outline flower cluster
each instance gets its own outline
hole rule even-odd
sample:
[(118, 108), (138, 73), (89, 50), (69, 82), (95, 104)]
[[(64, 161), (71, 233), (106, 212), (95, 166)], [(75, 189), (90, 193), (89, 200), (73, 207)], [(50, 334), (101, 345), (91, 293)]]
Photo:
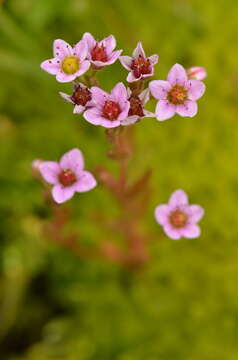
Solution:
[[(53, 46), (54, 58), (44, 61), (41, 65), (42, 69), (55, 76), (59, 82), (74, 82), (72, 95), (60, 93), (63, 98), (75, 106), (73, 112), (78, 114), (83, 113), (85, 120), (94, 125), (99, 125), (109, 129), (123, 125), (130, 125), (145, 117), (155, 117), (161, 121), (168, 119), (177, 114), (184, 117), (192, 117), (196, 115), (198, 110), (196, 101), (204, 94), (205, 86), (202, 81), (206, 76), (206, 70), (200, 67), (192, 67), (186, 71), (182, 65), (175, 64), (168, 73), (167, 80), (151, 80), (146, 88), (146, 83), (154, 74), (154, 67), (158, 62), (159, 56), (155, 54), (147, 57), (142, 46), (141, 42), (138, 43), (131, 57), (126, 55), (121, 56), (122, 50), (116, 50), (116, 41), (113, 34), (100, 41), (96, 41), (90, 33), (85, 33), (80, 41), (73, 47), (62, 40), (55, 40)], [(92, 86), (83, 76), (91, 67), (93, 71), (97, 71), (116, 62), (119, 59), (125, 70), (129, 71), (127, 77), (128, 87), (121, 83), (116, 84), (110, 94), (97, 86)], [(151, 96), (158, 101), (154, 112), (146, 111), (145, 106)]]
[[(53, 58), (42, 62), (41, 68), (47, 72), (56, 76), (56, 80), (63, 83), (72, 82), (72, 94), (59, 93), (67, 101), (73, 105), (73, 114), (83, 114), (84, 119), (91, 124), (108, 128), (131, 125), (146, 117), (153, 117), (160, 121), (172, 118), (176, 114), (185, 117), (192, 117), (196, 115), (198, 110), (197, 100), (205, 93), (205, 86), (202, 81), (207, 77), (206, 69), (197, 66), (186, 69), (180, 64), (173, 65), (169, 71), (166, 80), (152, 79), (159, 56), (155, 54), (150, 56), (146, 55), (141, 42), (138, 43), (131, 56), (121, 55), (123, 50), (116, 50), (116, 41), (113, 35), (98, 41), (89, 33), (85, 33), (80, 41), (73, 46), (60, 39), (54, 41), (53, 48)], [(96, 186), (96, 180), (90, 172), (84, 170), (84, 163), (82, 154), (79, 149), (74, 149), (63, 155), (59, 162), (49, 161), (40, 161), (37, 165), (43, 179), (53, 186), (52, 191), (53, 198), (58, 204), (71, 199), (75, 192), (87, 192)], [(199, 205), (188, 205), (188, 198), (184, 191), (178, 189), (170, 198), (168, 205), (161, 205), (156, 208), (155, 215), (157, 222), (162, 225), (166, 234), (173, 239), (178, 239), (182, 237), (193, 238), (201, 235), (197, 222), (202, 218), (204, 211)], [(128, 72), (126, 79), (127, 85), (122, 82), (117, 83), (109, 93), (99, 86), (96, 77), (97, 72), (114, 63), (118, 60)], [(153, 112), (146, 109), (147, 104), (150, 99), (155, 99), (157, 103)]]

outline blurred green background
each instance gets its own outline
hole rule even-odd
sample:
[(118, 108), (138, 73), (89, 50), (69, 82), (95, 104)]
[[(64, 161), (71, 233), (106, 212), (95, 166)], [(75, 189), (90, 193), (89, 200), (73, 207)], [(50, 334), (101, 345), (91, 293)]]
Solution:
[[(237, 26), (238, 20), (237, 3), (233, 0), (220, 1), (178, 0), (170, 1), (148, 0), (95, 1), (83, 0), (0, 0), (0, 7), (0, 190), (0, 358), (6, 360), (238, 360), (238, 225), (237, 210), (238, 172), (236, 164), (238, 131), (237, 119), (238, 111)], [(156, 68), (156, 78), (164, 79), (171, 66), (178, 61), (186, 67), (197, 65), (204, 66), (208, 72), (206, 95), (199, 101), (199, 114), (193, 119), (176, 117), (163, 123), (148, 118), (136, 125), (137, 150), (130, 168), (132, 178), (148, 167), (153, 168), (153, 196), (145, 220), (146, 226), (158, 236), (150, 245), (151, 260), (148, 266), (136, 274), (131, 274), (109, 263), (74, 258), (70, 253), (51, 244), (42, 235), (42, 224), (50, 215), (42, 199), (42, 187), (31, 175), (31, 163), (34, 158), (57, 159), (67, 150), (77, 146), (84, 152), (88, 170), (98, 164), (114, 167), (105, 155), (107, 147), (103, 129), (88, 124), (82, 117), (73, 115), (71, 106), (58, 97), (58, 91), (70, 91), (70, 85), (57, 83), (54, 77), (40, 70), (39, 63), (51, 56), (53, 39), (61, 38), (71, 43), (77, 42), (86, 30), (99, 39), (113, 33), (116, 37), (119, 45), (129, 55), (139, 39), (143, 42), (147, 54), (159, 53), (160, 61)], [(190, 200), (205, 207), (206, 215), (201, 224), (203, 232), (200, 239), (173, 241), (165, 237), (153, 217), (153, 208), (167, 200), (172, 191), (181, 187), (189, 193)], [(99, 187), (93, 191), (76, 197), (71, 202), (76, 214), (72, 226), (81, 232), (85, 246), (93, 246), (105, 235), (99, 225), (92, 220), (91, 213), (103, 209), (110, 218), (116, 213), (114, 202), (104, 190)], [(124, 79), (126, 71), (117, 63), (102, 71), (99, 77), (108, 91), (116, 82)]]

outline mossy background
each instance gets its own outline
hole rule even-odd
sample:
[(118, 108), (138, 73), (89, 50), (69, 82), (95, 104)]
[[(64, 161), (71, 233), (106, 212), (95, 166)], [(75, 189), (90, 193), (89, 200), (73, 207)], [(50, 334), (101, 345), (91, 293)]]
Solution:
[[(174, 1), (142, 0), (101, 1), (77, 0), (1, 0), (0, 5), (0, 186), (0, 358), (4, 360), (232, 360), (238, 360), (238, 219), (237, 215), (238, 175), (237, 165), (238, 115), (237, 25), (238, 21), (237, 5), (234, 0), (178, 0)], [(42, 236), (42, 223), (49, 214), (42, 200), (41, 186), (31, 177), (31, 163), (34, 158), (57, 159), (67, 150), (77, 146), (84, 152), (88, 170), (100, 163), (113, 168), (105, 154), (107, 147), (103, 129), (87, 124), (82, 117), (71, 114), (71, 107), (58, 96), (58, 90), (69, 91), (70, 85), (57, 83), (54, 78), (39, 68), (40, 61), (51, 57), (53, 39), (60, 38), (75, 44), (86, 30), (91, 32), (99, 39), (112, 33), (116, 36), (119, 48), (125, 49), (125, 54), (130, 54), (137, 41), (141, 40), (148, 54), (159, 53), (160, 61), (156, 68), (156, 76), (162, 80), (176, 61), (187, 67), (194, 65), (204, 66), (208, 72), (206, 95), (199, 101), (199, 114), (194, 118), (175, 118), (162, 123), (152, 119), (146, 119), (136, 125), (137, 150), (130, 168), (132, 178), (150, 166), (153, 170), (153, 195), (145, 221), (147, 228), (157, 235), (150, 246), (151, 262), (145, 269), (133, 275), (109, 263), (74, 258), (70, 253), (51, 244)], [(156, 205), (167, 200), (172, 191), (181, 187), (189, 193), (191, 201), (205, 207), (206, 215), (202, 223), (202, 236), (195, 240), (173, 241), (165, 237), (153, 218), (153, 210)], [(75, 197), (71, 202), (76, 214), (72, 226), (80, 231), (86, 246), (92, 246), (102, 239), (103, 231), (91, 218), (91, 212), (104, 210), (109, 218), (116, 211), (113, 201), (105, 191), (98, 187), (94, 191)], [(124, 80), (126, 73), (118, 63), (101, 71), (100, 78), (108, 91), (118, 80)]]

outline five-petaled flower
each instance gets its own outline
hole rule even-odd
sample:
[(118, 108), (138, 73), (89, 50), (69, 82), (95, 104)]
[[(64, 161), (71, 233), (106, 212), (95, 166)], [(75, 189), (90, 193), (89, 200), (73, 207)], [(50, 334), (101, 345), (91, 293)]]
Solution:
[(92, 101), (94, 102), (93, 107), (89, 109), (84, 112), (84, 116), (87, 121), (95, 125), (100, 125), (107, 128), (111, 128), (120, 126), (127, 117), (130, 106), (130, 103), (127, 98), (127, 92), (126, 88), (123, 83), (118, 83), (112, 90), (110, 94), (104, 91), (98, 87), (91, 87)]
[(149, 86), (153, 97), (159, 100), (156, 107), (156, 116), (158, 120), (162, 121), (170, 118), (175, 115), (175, 112), (181, 116), (185, 116), (192, 117), (196, 115), (197, 111), (197, 105), (196, 100), (200, 98), (205, 92), (205, 87), (204, 83), (198, 80), (189, 80), (186, 72), (184, 68), (180, 64), (175, 64), (171, 69), (168, 74), (167, 81), (159, 80), (155, 80), (150, 82)]
[(42, 176), (46, 182), (53, 185), (52, 192), (53, 199), (58, 203), (62, 203), (72, 198), (75, 192), (84, 192), (88, 191), (92, 189), (96, 186), (96, 181), (93, 175), (89, 172), (84, 170), (84, 161), (83, 156), (80, 150), (76, 149), (73, 149), (68, 152), (64, 154), (61, 158), (59, 162), (51, 161), (44, 161), (39, 165), (39, 169)]
[(188, 69), (187, 70), (187, 74), (189, 79), (199, 80), (201, 81), (205, 79), (207, 77), (207, 73), (206, 69), (202, 67), (195, 66)]
[(202, 218), (204, 214), (204, 210), (201, 206), (197, 205), (188, 205), (188, 199), (187, 194), (182, 190), (176, 190), (171, 196), (169, 200), (168, 204), (163, 204), (156, 207), (155, 212), (155, 217), (158, 223), (163, 226), (164, 231), (167, 235), (169, 237), (174, 240), (178, 240), (182, 237), (189, 238), (194, 238), (199, 237), (201, 232), (200, 227), (196, 224)]
[(113, 64), (119, 57), (122, 51), (123, 50), (119, 50), (115, 51), (114, 50), (116, 46), (116, 42), (115, 37), (111, 35), (104, 39), (98, 42), (95, 40), (93, 36), (89, 33), (85, 33), (83, 36), (83, 41), (84, 39), (87, 43), (88, 49), (87, 59), (88, 58), (92, 64), (94, 68), (99, 69), (105, 66)]
[(121, 125), (130, 125), (145, 117), (153, 117), (156, 115), (155, 114), (149, 111), (144, 108), (150, 97), (150, 92), (148, 88), (144, 90), (139, 94), (133, 93), (130, 88), (127, 89), (128, 93), (128, 99), (130, 103), (130, 106), (127, 118), (121, 122)]
[(127, 82), (132, 82), (137, 81), (141, 79), (153, 76), (154, 72), (154, 66), (158, 61), (158, 55), (153, 55), (147, 58), (144, 51), (142, 44), (139, 42), (133, 52), (133, 53), (132, 57), (128, 56), (120, 56), (120, 58), (119, 59), (121, 63), (126, 69), (130, 71), (127, 77)]
[(57, 81), (62, 82), (70, 82), (74, 80), (83, 74), (88, 70), (90, 66), (90, 62), (86, 59), (88, 50), (86, 41), (84, 40), (79, 41), (73, 48), (67, 43), (62, 40), (58, 39), (54, 41), (53, 48), (54, 58), (45, 61), (41, 63), (41, 68), (47, 72), (51, 74), (56, 76)]
[(78, 83), (73, 85), (73, 94), (71, 95), (66, 94), (62, 92), (60, 92), (61, 97), (65, 99), (65, 100), (74, 105), (75, 105), (74, 108), (73, 113), (81, 114), (85, 109), (86, 109), (92, 106), (92, 97), (90, 89), (85, 86), (85, 85), (81, 83)]

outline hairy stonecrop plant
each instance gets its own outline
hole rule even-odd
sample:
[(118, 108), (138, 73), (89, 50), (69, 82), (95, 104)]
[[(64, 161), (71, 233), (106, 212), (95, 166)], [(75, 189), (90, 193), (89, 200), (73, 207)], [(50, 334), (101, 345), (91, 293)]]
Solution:
[[(159, 59), (158, 55), (146, 56), (141, 42), (138, 43), (131, 56), (121, 55), (122, 50), (116, 50), (116, 41), (113, 34), (98, 42), (90, 33), (85, 33), (82, 38), (74, 47), (62, 40), (55, 40), (53, 46), (53, 58), (42, 62), (41, 68), (50, 74), (55, 75), (58, 82), (72, 82), (72, 94), (59, 93), (71, 105), (74, 114), (82, 114), (85, 120), (91, 124), (106, 128), (106, 136), (111, 148), (108, 152), (108, 156), (119, 164), (118, 178), (102, 165), (96, 166), (92, 173), (84, 169), (84, 159), (81, 150), (74, 148), (62, 156), (59, 162), (38, 160), (33, 161), (33, 175), (42, 182), (45, 188), (45, 199), (52, 208), (53, 220), (46, 227), (46, 234), (59, 245), (66, 247), (78, 256), (97, 258), (105, 258), (131, 268), (143, 265), (148, 259), (148, 244), (152, 234), (145, 234), (141, 227), (150, 196), (150, 183), (151, 171), (146, 171), (133, 183), (129, 180), (128, 165), (134, 151), (133, 133), (136, 124), (146, 117), (154, 117), (160, 121), (172, 118), (175, 114), (185, 117), (194, 117), (198, 112), (197, 100), (205, 93), (205, 86), (202, 81), (207, 75), (205, 69), (201, 67), (192, 67), (186, 70), (182, 65), (178, 64), (173, 65), (169, 72), (166, 80), (150, 80), (154, 75), (154, 68)], [(75, 194), (90, 191), (98, 184), (108, 189), (117, 202), (122, 212), (118, 219), (108, 219), (102, 214), (98, 214), (98, 220), (111, 230), (124, 236), (125, 246), (121, 246), (110, 240), (103, 241), (93, 250), (83, 247), (80, 242), (80, 234), (72, 233), (66, 237), (64, 229), (70, 220), (70, 211), (61, 204), (71, 199)], [(204, 215), (204, 209), (198, 205), (189, 205), (186, 193), (182, 190), (177, 190), (171, 196), (168, 203), (155, 207), (155, 219), (163, 228), (166, 235), (175, 241), (182, 237), (189, 238), (197, 238), (200, 234), (200, 229), (197, 223)], [(126, 80), (127, 86), (122, 82), (117, 83), (109, 93), (103, 90), (97, 79), (97, 73), (102, 69), (115, 63), (117, 59), (128, 72)], [(157, 104), (154, 112), (148, 111), (145, 107), (151, 98), (157, 99)]]

